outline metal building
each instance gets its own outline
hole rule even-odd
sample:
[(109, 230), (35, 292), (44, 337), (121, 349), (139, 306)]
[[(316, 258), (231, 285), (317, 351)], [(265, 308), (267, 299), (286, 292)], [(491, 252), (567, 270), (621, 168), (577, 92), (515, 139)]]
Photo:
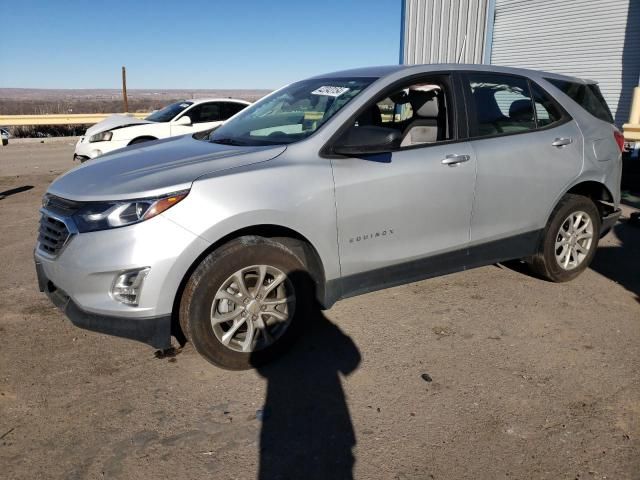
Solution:
[(640, 0), (403, 0), (400, 62), (409, 64), (424, 63), (486, 63), (543, 70), (597, 80), (619, 126), (625, 123), (629, 117), (634, 87), (638, 86), (640, 75)]

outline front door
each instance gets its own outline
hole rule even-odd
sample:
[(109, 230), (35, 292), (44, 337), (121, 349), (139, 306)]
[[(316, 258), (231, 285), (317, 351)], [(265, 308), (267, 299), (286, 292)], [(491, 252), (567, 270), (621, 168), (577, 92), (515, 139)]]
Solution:
[(337, 158), (332, 160), (335, 188), (339, 247), (344, 296), (458, 269), (464, 264), (469, 237), (469, 229), (476, 171), (476, 163), (471, 144), (466, 141), (456, 141), (455, 115), (453, 98), (448, 75), (422, 80), (398, 89), (363, 111), (354, 127), (369, 125), (395, 129), (402, 134), (401, 145), (392, 152), (355, 158)]
[(221, 124), (223, 120), (222, 102), (207, 102), (195, 106), (184, 112), (177, 120), (181, 117), (188, 116), (191, 121), (191, 125), (181, 125), (171, 122), (171, 135), (173, 136), (199, 132), (213, 128)]

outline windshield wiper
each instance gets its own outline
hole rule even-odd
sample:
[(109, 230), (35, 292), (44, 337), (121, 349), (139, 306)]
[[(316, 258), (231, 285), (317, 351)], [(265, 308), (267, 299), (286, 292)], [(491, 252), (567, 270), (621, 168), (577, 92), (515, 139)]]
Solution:
[(209, 140), (213, 143), (216, 143), (226, 145), (238, 146), (247, 145), (244, 143), (239, 141), (232, 138), (226, 138), (222, 137), (224, 138), (220, 138)]

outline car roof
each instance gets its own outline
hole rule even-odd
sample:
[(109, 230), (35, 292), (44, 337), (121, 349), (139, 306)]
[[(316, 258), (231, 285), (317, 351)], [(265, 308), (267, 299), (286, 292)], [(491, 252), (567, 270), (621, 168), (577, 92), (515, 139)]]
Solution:
[(201, 98), (187, 99), (181, 100), (187, 102), (191, 102), (195, 105), (208, 102), (215, 102), (213, 101), (222, 102), (226, 102), (239, 103), (244, 104), (249, 106), (250, 102), (241, 99), (229, 98), (224, 98), (216, 97), (214, 98)]
[(333, 72), (312, 77), (313, 79), (326, 78), (349, 77), (363, 77), (382, 78), (400, 71), (405, 71), (407, 74), (437, 72), (444, 70), (455, 70), (505, 73), (526, 76), (538, 76), (581, 83), (597, 83), (592, 80), (583, 79), (555, 73), (528, 69), (482, 64), (464, 64), (457, 63), (453, 64), (429, 64), (407, 65), (396, 65), (376, 66), (352, 69)]

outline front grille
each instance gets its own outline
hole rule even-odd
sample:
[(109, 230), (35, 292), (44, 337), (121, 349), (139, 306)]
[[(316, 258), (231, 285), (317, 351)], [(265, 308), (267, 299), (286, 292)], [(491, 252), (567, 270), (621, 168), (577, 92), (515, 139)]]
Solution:
[(80, 203), (75, 201), (69, 200), (59, 197), (53, 195), (47, 194), (45, 197), (43, 205), (46, 209), (58, 214), (69, 216), (76, 212), (80, 207)]
[(57, 256), (57, 255), (69, 239), (70, 233), (65, 223), (42, 212), (38, 239), (39, 245), (39, 249), (43, 252), (51, 256)]

